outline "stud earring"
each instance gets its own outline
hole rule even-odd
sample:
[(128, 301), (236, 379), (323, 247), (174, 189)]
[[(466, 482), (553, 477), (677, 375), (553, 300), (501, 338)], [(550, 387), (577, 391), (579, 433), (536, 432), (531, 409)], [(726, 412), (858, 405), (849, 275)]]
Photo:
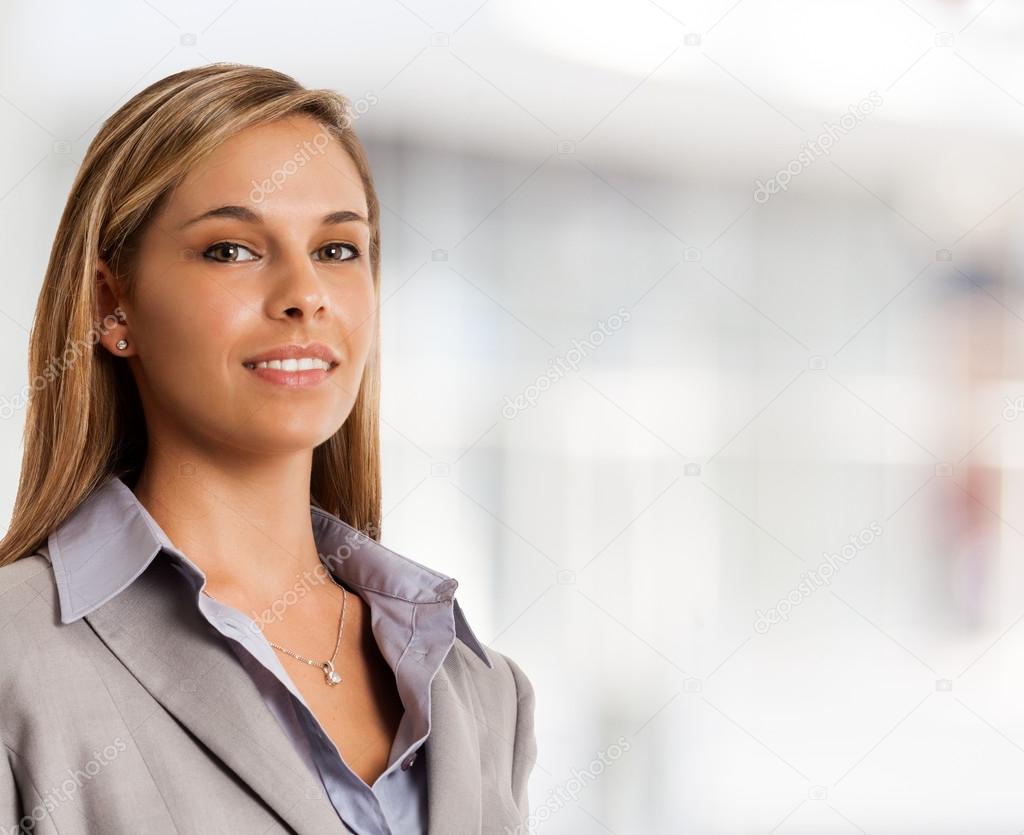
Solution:
[(128, 346), (128, 341), (123, 338), (116, 343), (116, 347), (120, 350), (125, 350)]

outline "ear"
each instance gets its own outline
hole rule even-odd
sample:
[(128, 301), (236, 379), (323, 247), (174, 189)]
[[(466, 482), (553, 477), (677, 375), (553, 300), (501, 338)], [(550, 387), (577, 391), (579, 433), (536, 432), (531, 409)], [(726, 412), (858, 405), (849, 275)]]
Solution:
[[(94, 320), (100, 336), (99, 341), (111, 354), (121, 357), (135, 355), (135, 347), (127, 323), (127, 315), (122, 298), (121, 288), (117, 278), (106, 261), (101, 257), (97, 259)], [(122, 340), (127, 341), (127, 348), (118, 347), (118, 343), (124, 344)]]

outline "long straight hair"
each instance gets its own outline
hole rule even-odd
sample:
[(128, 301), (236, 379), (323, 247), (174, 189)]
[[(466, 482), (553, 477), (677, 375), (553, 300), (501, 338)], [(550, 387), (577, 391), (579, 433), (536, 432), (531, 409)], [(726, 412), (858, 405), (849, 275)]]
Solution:
[[(0, 567), (34, 553), (79, 504), (113, 475), (132, 483), (144, 464), (147, 446), (146, 425), (137, 389), (127, 365), (97, 344), (106, 323), (96, 321), (96, 277), (99, 257), (103, 257), (124, 286), (128, 299), (133, 297), (135, 258), (140, 237), (169, 194), (195, 164), (226, 139), (247, 128), (291, 116), (311, 116), (343, 147), (358, 168), (368, 205), (371, 270), (377, 299), (380, 286), (380, 207), (364, 149), (352, 128), (350, 102), (336, 91), (304, 88), (288, 75), (270, 69), (231, 63), (216, 63), (172, 74), (142, 90), (107, 119), (89, 146), (57, 228), (30, 335), (28, 400), (23, 442), (23, 459), (11, 524), (0, 544)], [(337, 432), (313, 450), (310, 501), (378, 540), (380, 535), (379, 366), (379, 319), (353, 411)]]

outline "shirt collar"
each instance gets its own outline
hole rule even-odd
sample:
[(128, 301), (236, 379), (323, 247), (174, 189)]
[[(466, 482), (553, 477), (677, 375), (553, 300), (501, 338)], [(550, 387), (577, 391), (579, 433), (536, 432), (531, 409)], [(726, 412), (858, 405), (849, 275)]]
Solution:
[[(68, 624), (91, 613), (127, 588), (163, 550), (193, 567), (205, 581), (205, 576), (172, 542), (131, 490), (119, 477), (113, 476), (98, 488), (48, 537), (47, 552), (54, 571), (63, 623)], [(314, 536), (322, 562), (336, 577), (357, 587), (417, 604), (452, 600), (456, 636), (472, 649), (489, 668), (494, 666), (470, 627), (461, 606), (454, 596), (458, 581), (399, 554), (368, 537), (329, 512), (310, 505)]]

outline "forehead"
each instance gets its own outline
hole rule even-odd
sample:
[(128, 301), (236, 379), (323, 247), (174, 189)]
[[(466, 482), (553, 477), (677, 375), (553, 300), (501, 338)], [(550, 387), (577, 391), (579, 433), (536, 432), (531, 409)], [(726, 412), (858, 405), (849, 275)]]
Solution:
[(310, 117), (295, 116), (248, 128), (224, 141), (189, 171), (173, 193), (167, 207), (168, 219), (183, 218), (222, 204), (249, 206), (268, 218), (278, 215), (320, 217), (328, 211), (347, 209), (367, 216), (367, 202), (359, 171), (354, 161), (339, 142)]

